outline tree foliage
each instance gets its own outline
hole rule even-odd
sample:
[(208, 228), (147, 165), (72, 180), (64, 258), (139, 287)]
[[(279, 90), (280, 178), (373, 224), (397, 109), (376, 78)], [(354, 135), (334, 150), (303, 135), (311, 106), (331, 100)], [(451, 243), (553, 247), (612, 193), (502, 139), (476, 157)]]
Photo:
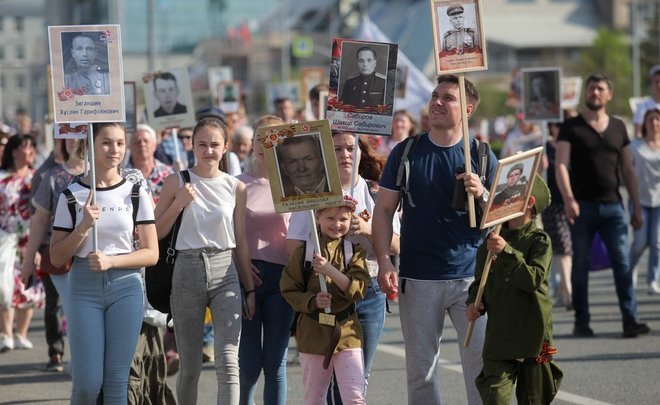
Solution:
[(612, 101), (608, 104), (607, 111), (612, 114), (626, 116), (631, 116), (628, 100), (632, 95), (632, 73), (631, 50), (630, 44), (626, 42), (625, 36), (621, 33), (604, 28), (600, 28), (597, 33), (592, 46), (582, 51), (581, 58), (577, 68), (581, 76), (585, 79), (595, 73), (603, 73), (610, 77), (614, 84), (614, 96)]

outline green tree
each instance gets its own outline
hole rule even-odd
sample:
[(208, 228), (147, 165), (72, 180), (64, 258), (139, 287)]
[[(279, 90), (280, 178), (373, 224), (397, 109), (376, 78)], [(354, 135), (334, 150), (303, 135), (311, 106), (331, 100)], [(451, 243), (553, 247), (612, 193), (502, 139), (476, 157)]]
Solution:
[(614, 97), (608, 106), (607, 111), (612, 114), (631, 117), (631, 113), (628, 100), (632, 95), (632, 73), (631, 50), (630, 44), (626, 42), (624, 35), (620, 32), (610, 30), (606, 28), (600, 28), (597, 33), (592, 46), (582, 51), (580, 61), (577, 67), (579, 73), (584, 79), (595, 73), (603, 73), (610, 77), (614, 84)]

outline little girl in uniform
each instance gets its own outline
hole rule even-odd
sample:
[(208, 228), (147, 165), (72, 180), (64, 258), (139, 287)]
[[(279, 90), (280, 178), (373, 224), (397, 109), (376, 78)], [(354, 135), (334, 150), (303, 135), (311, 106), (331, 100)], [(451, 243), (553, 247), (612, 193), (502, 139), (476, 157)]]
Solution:
[[(313, 247), (300, 246), (295, 250), (283, 271), (280, 286), (283, 297), (300, 315), (297, 321), (296, 338), (301, 366), (303, 370), (304, 404), (325, 404), (328, 387), (334, 369), (341, 396), (345, 403), (366, 404), (364, 370), (362, 350), (363, 333), (355, 309), (355, 302), (364, 298), (370, 278), (366, 265), (366, 253), (361, 247), (344, 241), (351, 224), (352, 214), (358, 205), (352, 197), (344, 195), (344, 205), (318, 210), (315, 216), (320, 235), (321, 254), (309, 259), (305, 262)], [(319, 274), (325, 277), (328, 293), (321, 292)], [(324, 312), (325, 307), (331, 309), (330, 315)]]

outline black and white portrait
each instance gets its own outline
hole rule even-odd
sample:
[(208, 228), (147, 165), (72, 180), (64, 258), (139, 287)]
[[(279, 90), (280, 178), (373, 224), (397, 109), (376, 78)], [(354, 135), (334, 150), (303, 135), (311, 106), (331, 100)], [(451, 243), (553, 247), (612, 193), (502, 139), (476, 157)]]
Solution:
[(381, 105), (386, 104), (386, 83), (388, 69), (389, 51), (389, 45), (379, 44), (346, 41), (342, 42), (341, 65), (338, 98), (340, 102), (357, 107)]
[(66, 89), (82, 89), (82, 95), (107, 95), (111, 94), (110, 76), (108, 66), (108, 51), (107, 44), (100, 39), (105, 37), (103, 31), (85, 31), (81, 32), (61, 32), (62, 50), (62, 59), (64, 63), (64, 80)]

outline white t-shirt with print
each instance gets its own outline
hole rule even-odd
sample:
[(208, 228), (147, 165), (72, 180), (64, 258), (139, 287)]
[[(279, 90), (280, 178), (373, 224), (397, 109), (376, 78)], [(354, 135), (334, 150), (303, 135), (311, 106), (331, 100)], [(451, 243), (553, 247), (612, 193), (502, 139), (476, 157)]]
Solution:
[[(133, 240), (134, 232), (132, 210), (131, 194), (133, 183), (123, 179), (117, 184), (110, 187), (96, 187), (96, 203), (99, 207), (101, 212), (97, 222), (98, 250), (109, 256), (131, 253), (134, 249)], [(53, 230), (71, 232), (82, 221), (83, 215), (82, 210), (91, 189), (79, 181), (71, 184), (68, 188), (76, 199), (76, 222), (72, 224), (72, 219), (67, 205), (66, 196), (62, 193), (58, 200), (53, 226)], [(139, 205), (135, 225), (155, 223), (152, 199), (146, 190), (140, 186), (139, 199)], [(92, 238), (92, 232), (89, 232), (74, 255), (83, 258), (93, 251)]]
[[(287, 236), (287, 240), (295, 240), (306, 241), (311, 244), (311, 238), (312, 224), (310, 223), (308, 211), (293, 212), (290, 218)], [(368, 185), (364, 178), (360, 177), (354, 189), (353, 197), (357, 200), (358, 204), (355, 213), (358, 214), (366, 210), (372, 217), (374, 212), (375, 202), (370, 195)], [(369, 272), (371, 277), (376, 277), (378, 272), (376, 257), (372, 244), (366, 236), (353, 236), (348, 239), (353, 243), (359, 245), (367, 252), (367, 263)], [(393, 234), (400, 235), (400, 219), (398, 214), (393, 215)], [(347, 193), (351, 190), (343, 190)], [(369, 221), (373, 220), (371, 217)]]

